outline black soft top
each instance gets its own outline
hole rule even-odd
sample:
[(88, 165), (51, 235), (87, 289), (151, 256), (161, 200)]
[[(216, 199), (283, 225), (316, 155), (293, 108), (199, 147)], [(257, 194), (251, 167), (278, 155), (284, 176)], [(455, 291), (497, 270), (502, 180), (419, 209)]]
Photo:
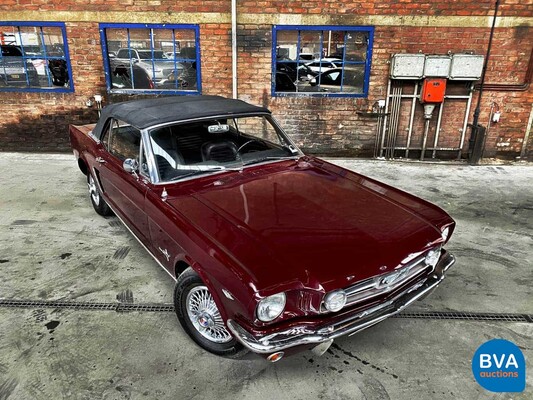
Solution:
[(240, 100), (230, 99), (219, 96), (199, 95), (201, 96), (181, 96), (139, 100), (124, 102), (108, 105), (102, 110), (100, 119), (92, 133), (100, 139), (102, 130), (107, 120), (111, 117), (118, 119), (140, 129), (144, 129), (158, 124), (199, 118), (245, 114), (270, 113), (268, 109), (252, 105)]

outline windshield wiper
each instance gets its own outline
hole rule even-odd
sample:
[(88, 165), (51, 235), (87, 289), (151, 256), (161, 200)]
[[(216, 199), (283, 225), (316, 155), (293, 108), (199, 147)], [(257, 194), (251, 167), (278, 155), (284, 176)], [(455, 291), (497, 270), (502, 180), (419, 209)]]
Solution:
[(175, 181), (187, 177), (201, 173), (209, 172), (230, 171), (242, 171), (242, 166), (236, 167), (230, 167), (210, 165), (192, 165), (186, 166), (182, 165), (175, 169), (180, 170), (187, 170), (191, 171), (191, 172), (173, 177), (168, 181)]
[(191, 172), (184, 174), (178, 175), (168, 180), (171, 181), (175, 181), (187, 177), (201, 173), (210, 172), (216, 172), (226, 170), (226, 167), (222, 166), (211, 166), (213, 165), (196, 166), (192, 165), (188, 166), (183, 165), (179, 165), (175, 170), (181, 171), (186, 170)]
[(268, 157), (264, 157), (248, 161), (243, 163), (243, 166), (245, 166), (262, 162), (272, 160), (295, 160), (299, 158), (299, 156), (266, 156)]

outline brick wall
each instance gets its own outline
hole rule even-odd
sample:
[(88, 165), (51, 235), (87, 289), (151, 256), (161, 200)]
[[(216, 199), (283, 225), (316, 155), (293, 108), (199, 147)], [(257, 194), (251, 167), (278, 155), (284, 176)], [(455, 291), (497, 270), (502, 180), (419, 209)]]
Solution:
[[(302, 2), (238, 0), (238, 90), (240, 98), (269, 107), (301, 146), (311, 152), (334, 155), (372, 155), (375, 140), (376, 120), (366, 115), (376, 100), (385, 98), (390, 54), (402, 52), (439, 53), (472, 51), (484, 55), (487, 45), (493, 1), (462, 0), (454, 2), (397, 0), (369, 1), (339, 0), (313, 0)], [(140, 97), (135, 95), (107, 95), (105, 85), (98, 22), (195, 23), (200, 24), (201, 61), (203, 94), (232, 95), (231, 59), (231, 27), (230, 2), (217, 0), (180, 2), (159, 0), (67, 0), (59, 3), (43, 0), (4, 0), (0, 5), (0, 12), (6, 21), (21, 20), (64, 21), (66, 25), (75, 92), (62, 94), (0, 92), (0, 151), (64, 151), (69, 150), (67, 124), (91, 122), (96, 119), (96, 112), (85, 105), (86, 100), (95, 94), (103, 94), (105, 103)], [(271, 97), (272, 29), (273, 24), (332, 25), (374, 25), (375, 33), (369, 95), (365, 98)], [(503, 0), (499, 15), (504, 17), (496, 31), (486, 82), (491, 83), (519, 84), (523, 82), (531, 52), (533, 5), (528, 0)], [(491, 125), (486, 145), (486, 155), (515, 156), (520, 152), (533, 100), (533, 90), (522, 92), (487, 91), (484, 95), (481, 110), (480, 123), (487, 125), (490, 108), (498, 106), (502, 114), (500, 123)], [(460, 102), (448, 102), (444, 108), (440, 145), (455, 147), (466, 104)], [(413, 140), (419, 141), (423, 123), (418, 109)], [(405, 114), (400, 117), (401, 130), (398, 140), (405, 140)], [(529, 143), (527, 151), (533, 158), (533, 143)]]

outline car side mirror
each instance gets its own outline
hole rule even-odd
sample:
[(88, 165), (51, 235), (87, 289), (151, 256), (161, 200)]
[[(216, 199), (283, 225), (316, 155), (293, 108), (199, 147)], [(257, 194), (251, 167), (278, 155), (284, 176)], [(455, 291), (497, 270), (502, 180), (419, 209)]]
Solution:
[(128, 158), (129, 159), (124, 160), (123, 165), (123, 169), (128, 173), (132, 174), (137, 175), (137, 172), (139, 165), (137, 160)]

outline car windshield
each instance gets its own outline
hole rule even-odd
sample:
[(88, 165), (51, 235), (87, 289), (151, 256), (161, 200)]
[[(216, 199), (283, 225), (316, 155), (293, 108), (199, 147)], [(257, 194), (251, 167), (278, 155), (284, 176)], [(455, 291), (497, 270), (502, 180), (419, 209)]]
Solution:
[(248, 165), (300, 157), (302, 154), (282, 131), (274, 124), (269, 116), (260, 115), (228, 118), (220, 118), (190, 123), (169, 125), (150, 130), (150, 141), (156, 164), (160, 181), (165, 182), (177, 180), (194, 175), (202, 175), (231, 169), (239, 170)]

